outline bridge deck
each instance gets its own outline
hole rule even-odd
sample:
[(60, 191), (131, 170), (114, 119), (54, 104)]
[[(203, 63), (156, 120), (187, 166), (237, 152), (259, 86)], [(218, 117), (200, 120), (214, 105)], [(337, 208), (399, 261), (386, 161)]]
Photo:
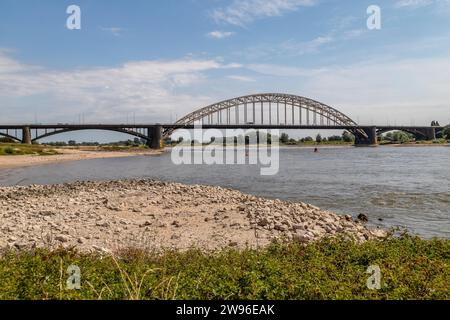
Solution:
[[(441, 126), (437, 126), (433, 127), (429, 126), (407, 126), (363, 125), (356, 126), (340, 125), (305, 125), (259, 124), (203, 124), (201, 127), (205, 129), (213, 128), (220, 129), (235, 129), (239, 128), (244, 129), (328, 129), (332, 130), (335, 129), (339, 130), (376, 127), (377, 129), (388, 130), (405, 130), (434, 128), (439, 130), (444, 128)], [(184, 128), (191, 129), (195, 127), (194, 125), (174, 124), (145, 123), (141, 124), (16, 124), (0, 125), (0, 130), (8, 130), (21, 129), (24, 127), (28, 127), (31, 129), (59, 129), (59, 128), (92, 130), (99, 129), (141, 128), (146, 128), (158, 126), (165, 128), (176, 128), (174, 129)]]

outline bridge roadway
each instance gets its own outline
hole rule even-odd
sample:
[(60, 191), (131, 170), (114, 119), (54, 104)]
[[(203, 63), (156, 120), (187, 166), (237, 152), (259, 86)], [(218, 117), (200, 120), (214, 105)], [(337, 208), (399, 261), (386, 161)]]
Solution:
[[(161, 140), (166, 129), (174, 130), (179, 129), (193, 129), (197, 126), (193, 124), (175, 124), (143, 123), (141, 124), (10, 124), (0, 125), (0, 136), (8, 137), (17, 141), (28, 144), (43, 138), (61, 133), (84, 130), (103, 130), (114, 131), (129, 134), (146, 140), (149, 146), (156, 149), (161, 147)], [(346, 130), (356, 135), (356, 145), (373, 145), (377, 143), (377, 136), (383, 133), (396, 130), (404, 131), (414, 134), (418, 139), (433, 140), (436, 138), (436, 134), (442, 131), (444, 127), (438, 126), (379, 126), (373, 125), (369, 126), (349, 125), (307, 125), (273, 124), (204, 124), (200, 127), (204, 129), (256, 129), (303, 130), (307, 129), (312, 130)]]

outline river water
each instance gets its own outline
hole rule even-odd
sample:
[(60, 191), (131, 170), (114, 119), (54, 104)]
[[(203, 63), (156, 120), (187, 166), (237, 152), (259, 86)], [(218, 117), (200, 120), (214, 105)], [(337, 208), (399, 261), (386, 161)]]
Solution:
[(309, 148), (281, 148), (279, 174), (272, 176), (260, 176), (260, 168), (256, 165), (176, 165), (172, 163), (170, 153), (157, 156), (146, 156), (78, 161), (31, 167), (0, 170), (0, 185), (52, 184), (84, 180), (107, 180), (127, 178), (149, 178), (193, 184), (219, 185), (240, 190), (244, 192), (262, 196), (295, 201), (303, 201), (338, 213), (356, 215), (363, 213), (369, 217), (370, 224), (386, 227), (400, 226), (408, 228), (411, 232), (428, 238), (436, 236), (450, 238), (450, 169), (449, 165), (450, 147), (399, 147), (353, 148), (321, 148), (317, 154)]

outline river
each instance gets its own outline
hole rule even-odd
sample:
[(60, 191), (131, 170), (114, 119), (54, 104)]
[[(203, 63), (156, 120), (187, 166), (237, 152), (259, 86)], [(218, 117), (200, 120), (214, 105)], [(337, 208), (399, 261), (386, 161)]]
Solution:
[(52, 184), (85, 180), (108, 180), (128, 178), (149, 178), (193, 184), (221, 185), (257, 195), (295, 201), (303, 201), (339, 213), (357, 215), (362, 212), (368, 216), (370, 224), (385, 227), (401, 226), (407, 228), (410, 232), (427, 238), (436, 237), (450, 238), (450, 170), (449, 165), (450, 147), (411, 147), (339, 148), (321, 148), (317, 154), (309, 148), (280, 148), (280, 172), (273, 176), (260, 176), (260, 168), (256, 165), (173, 165), (169, 152), (159, 156), (143, 156), (66, 162), (48, 165), (0, 170), (0, 185)]

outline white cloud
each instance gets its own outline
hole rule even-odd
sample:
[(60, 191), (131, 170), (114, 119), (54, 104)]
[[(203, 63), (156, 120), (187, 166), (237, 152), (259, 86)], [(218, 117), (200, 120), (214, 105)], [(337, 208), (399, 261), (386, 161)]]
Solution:
[(38, 69), (35, 67), (26, 65), (19, 62), (10, 57), (10, 54), (14, 52), (12, 50), (2, 49), (0, 47), (0, 77), (2, 73), (3, 74), (14, 72), (19, 72), (35, 70)]
[(312, 41), (300, 42), (292, 41), (292, 40), (284, 42), (281, 47), (282, 50), (297, 55), (302, 55), (308, 53), (314, 53), (318, 51), (322, 47), (334, 41), (334, 38), (330, 36), (320, 36), (310, 40)]
[[(305, 41), (299, 41), (292, 39), (279, 43), (263, 43), (234, 52), (235, 56), (243, 56), (247, 59), (254, 60), (278, 57), (296, 57), (308, 54), (317, 53), (329, 44), (333, 43), (339, 39), (326, 35), (328, 36), (319, 36), (311, 40)], [(351, 38), (346, 38), (347, 40)]]
[(235, 32), (218, 31), (212, 31), (207, 34), (208, 37), (217, 39), (221, 39), (230, 37), (235, 34), (233, 33)]
[(106, 32), (110, 33), (115, 36), (120, 36), (122, 32), (125, 29), (118, 27), (102, 27), (101, 30)]
[(411, 8), (417, 8), (427, 6), (433, 4), (434, 1), (432, 0), (399, 0), (395, 2), (395, 7), (400, 8), (408, 7)]
[(321, 71), (320, 69), (314, 70), (316, 69), (310, 69), (295, 67), (281, 65), (267, 64), (250, 64), (245, 66), (248, 69), (263, 75), (273, 76), (280, 77), (300, 77), (311, 76)]
[[(257, 80), (264, 79), (271, 82), (276, 79), (286, 87), (290, 83), (296, 88), (294, 93), (315, 99), (333, 106), (364, 124), (378, 123), (385, 124), (389, 120), (392, 125), (394, 120), (398, 124), (410, 125), (413, 120), (415, 124), (428, 125), (433, 120), (438, 120), (442, 123), (450, 123), (450, 92), (447, 87), (450, 82), (450, 57), (391, 60), (374, 60), (342, 66), (332, 66), (316, 69), (296, 68), (280, 65), (250, 65), (245, 67), (255, 72), (260, 73), (263, 77), (254, 76)], [(289, 77), (281, 81), (280, 77)]]
[(244, 26), (258, 19), (269, 17), (280, 16), (288, 12), (296, 11), (300, 7), (311, 6), (315, 4), (317, 0), (273, 0), (269, 1), (265, 0), (234, 0), (232, 4), (227, 7), (214, 10), (211, 15), (216, 22), (221, 22), (238, 26)]
[(250, 77), (238, 75), (231, 75), (226, 77), (229, 79), (238, 81), (247, 82), (255, 82), (255, 79), (254, 79)]
[[(102, 67), (61, 71), (34, 67), (29, 68), (0, 51), (0, 102), (13, 97), (15, 101), (31, 99), (37, 96), (45, 98), (49, 105), (45, 107), (47, 115), (54, 117), (59, 115), (62, 121), (71, 115), (79, 113), (83, 109), (90, 113), (92, 118), (102, 120), (115, 119), (118, 115), (131, 110), (148, 115), (156, 114), (167, 117), (170, 112), (178, 112), (180, 116), (184, 110), (188, 111), (207, 99), (203, 94), (192, 94), (191, 89), (206, 79), (207, 72), (214, 70), (240, 68), (239, 64), (225, 64), (219, 61), (211, 59), (190, 59), (139, 61), (129, 62), (117, 67)], [(1, 110), (3, 119), (6, 113), (17, 114), (16, 109)]]

